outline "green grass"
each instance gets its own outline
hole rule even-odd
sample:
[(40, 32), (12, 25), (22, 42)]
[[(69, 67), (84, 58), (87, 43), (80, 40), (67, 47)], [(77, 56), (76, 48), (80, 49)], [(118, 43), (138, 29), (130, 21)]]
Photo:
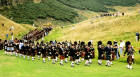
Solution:
[[(133, 65), (134, 69), (130, 70), (126, 68), (127, 63), (126, 62), (126, 57), (121, 59), (117, 61), (113, 61), (113, 63), (112, 67), (106, 67), (105, 65), (105, 61), (103, 61), (104, 66), (99, 66), (97, 63), (97, 56), (96, 59), (93, 59), (93, 64), (89, 66), (84, 66), (84, 62), (83, 61), (80, 65), (76, 65), (74, 68), (70, 67), (70, 62), (66, 64), (65, 62), (64, 66), (62, 66), (59, 65), (59, 62), (55, 64), (51, 64), (51, 60), (50, 62), (42, 63), (42, 60), (39, 60), (31, 61), (31, 58), (29, 61), (25, 59), (13, 56), (4, 55), (4, 52), (2, 51), (0, 51), (0, 77), (103, 77), (101, 76), (108, 77), (139, 77), (140, 75), (139, 70), (140, 72), (140, 63), (137, 63)], [(138, 59), (139, 61), (140, 57), (137, 57), (137, 61)], [(139, 56), (138, 54), (137, 56)]]

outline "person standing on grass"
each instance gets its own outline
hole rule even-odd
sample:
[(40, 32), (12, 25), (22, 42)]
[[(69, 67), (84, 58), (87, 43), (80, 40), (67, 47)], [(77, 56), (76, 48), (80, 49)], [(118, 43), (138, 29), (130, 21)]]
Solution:
[(127, 41), (126, 44), (126, 49), (124, 53), (124, 57), (126, 53), (127, 55), (127, 63), (128, 63), (127, 67), (128, 69), (132, 69), (132, 64), (134, 64), (134, 53), (135, 51), (132, 46), (130, 41)]
[(139, 34), (140, 36), (139, 32), (136, 32), (136, 42), (140, 41), (139, 40)]
[(112, 49), (112, 43), (113, 42), (109, 41), (108, 40), (107, 45), (105, 48), (106, 58), (107, 62), (106, 60), (106, 66), (110, 67), (112, 63), (111, 55)]
[(97, 45), (98, 43), (97, 47), (98, 51), (98, 64), (101, 65), (102, 65), (102, 62), (104, 51), (105, 53), (104, 46), (102, 43), (102, 41), (98, 41)]
[(120, 47), (119, 45), (120, 51), (120, 55), (122, 55), (124, 49), (125, 43), (124, 41), (120, 40)]
[(0, 50), (3, 50), (3, 43), (1, 39), (0, 40)]

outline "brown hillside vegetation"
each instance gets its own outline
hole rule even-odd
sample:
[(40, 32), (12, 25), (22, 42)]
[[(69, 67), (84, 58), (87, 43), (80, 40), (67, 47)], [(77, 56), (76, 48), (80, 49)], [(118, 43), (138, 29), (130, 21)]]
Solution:
[(61, 31), (63, 36), (56, 39), (61, 40), (71, 40), (73, 41), (78, 40), (82, 40), (86, 41), (91, 40), (97, 41), (98, 40), (118, 40), (122, 39), (127, 40), (135, 40), (135, 32), (140, 32), (140, 26), (139, 28), (140, 24), (140, 17), (139, 10), (135, 10), (137, 11), (130, 12), (126, 12), (125, 15), (126, 16), (114, 17), (105, 17), (94, 19), (90, 19), (77, 24), (75, 24), (71, 27), (65, 28)]
[[(25, 34), (30, 30), (34, 29), (35, 28), (29, 25), (23, 24), (18, 24), (14, 22), (9, 19), (8, 19), (5, 17), (1, 15), (0, 16), (0, 37), (1, 39), (5, 39), (6, 34), (10, 34), (12, 32), (10, 31), (9, 31), (12, 26), (14, 27), (13, 34), (14, 32), (14, 36), (19, 37), (17, 38), (21, 37), (21, 35)], [(1, 25), (4, 24), (4, 26)]]

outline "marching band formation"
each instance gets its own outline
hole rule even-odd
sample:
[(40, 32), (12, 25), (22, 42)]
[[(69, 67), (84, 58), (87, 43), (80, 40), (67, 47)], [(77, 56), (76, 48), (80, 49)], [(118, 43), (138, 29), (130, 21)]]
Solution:
[[(41, 41), (39, 44), (39, 42), (35, 42), (30, 40), (31, 41), (25, 40), (21, 40), (15, 39), (14, 41), (10, 40), (6, 40), (2, 42), (2, 40), (0, 40), (0, 50), (4, 49), (5, 50), (5, 54), (10, 55), (14, 55), (17, 57), (22, 57), (29, 60), (30, 58), (34, 61), (35, 59), (39, 59), (40, 60), (42, 56), (42, 61), (45, 63), (48, 59), (48, 61), (52, 61), (52, 64), (54, 64), (59, 61), (60, 61), (60, 65), (64, 65), (64, 63), (71, 62), (71, 67), (74, 67), (76, 63), (76, 65), (78, 65), (85, 60), (85, 65), (88, 66), (93, 63), (92, 62), (92, 61), (95, 57), (95, 49), (92, 41), (89, 41), (87, 44), (83, 41), (68, 42), (68, 41), (59, 42), (55, 41), (45, 42)], [(111, 42), (113, 41), (108, 41), (106, 46), (101, 42), (103, 41), (98, 41), (97, 45), (98, 53), (98, 64), (101, 65), (102, 65), (102, 60), (106, 60), (106, 66), (110, 67), (113, 63), (111, 62), (116, 59), (119, 59), (120, 55), (119, 50), (119, 46), (117, 41)], [(132, 69), (132, 65), (134, 62), (134, 53), (135, 51), (131, 45), (131, 42), (127, 41), (125, 44), (125, 49), (124, 56), (126, 53), (128, 57), (127, 60), (128, 63), (127, 68)], [(48, 58), (47, 60), (45, 59)]]

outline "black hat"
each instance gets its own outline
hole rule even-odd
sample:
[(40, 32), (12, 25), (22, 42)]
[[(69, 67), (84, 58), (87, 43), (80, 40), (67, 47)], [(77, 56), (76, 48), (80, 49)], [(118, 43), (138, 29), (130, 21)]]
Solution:
[(102, 45), (102, 41), (98, 41), (97, 45), (98, 43), (98, 47), (100, 45)]
[(88, 43), (88, 46), (92, 45), (91, 44), (90, 40)]
[(128, 41), (125, 43), (126, 47), (129, 47), (127, 46), (132, 44), (130, 43), (132, 42)]
[(108, 41), (107, 44), (112, 45), (112, 41)]

